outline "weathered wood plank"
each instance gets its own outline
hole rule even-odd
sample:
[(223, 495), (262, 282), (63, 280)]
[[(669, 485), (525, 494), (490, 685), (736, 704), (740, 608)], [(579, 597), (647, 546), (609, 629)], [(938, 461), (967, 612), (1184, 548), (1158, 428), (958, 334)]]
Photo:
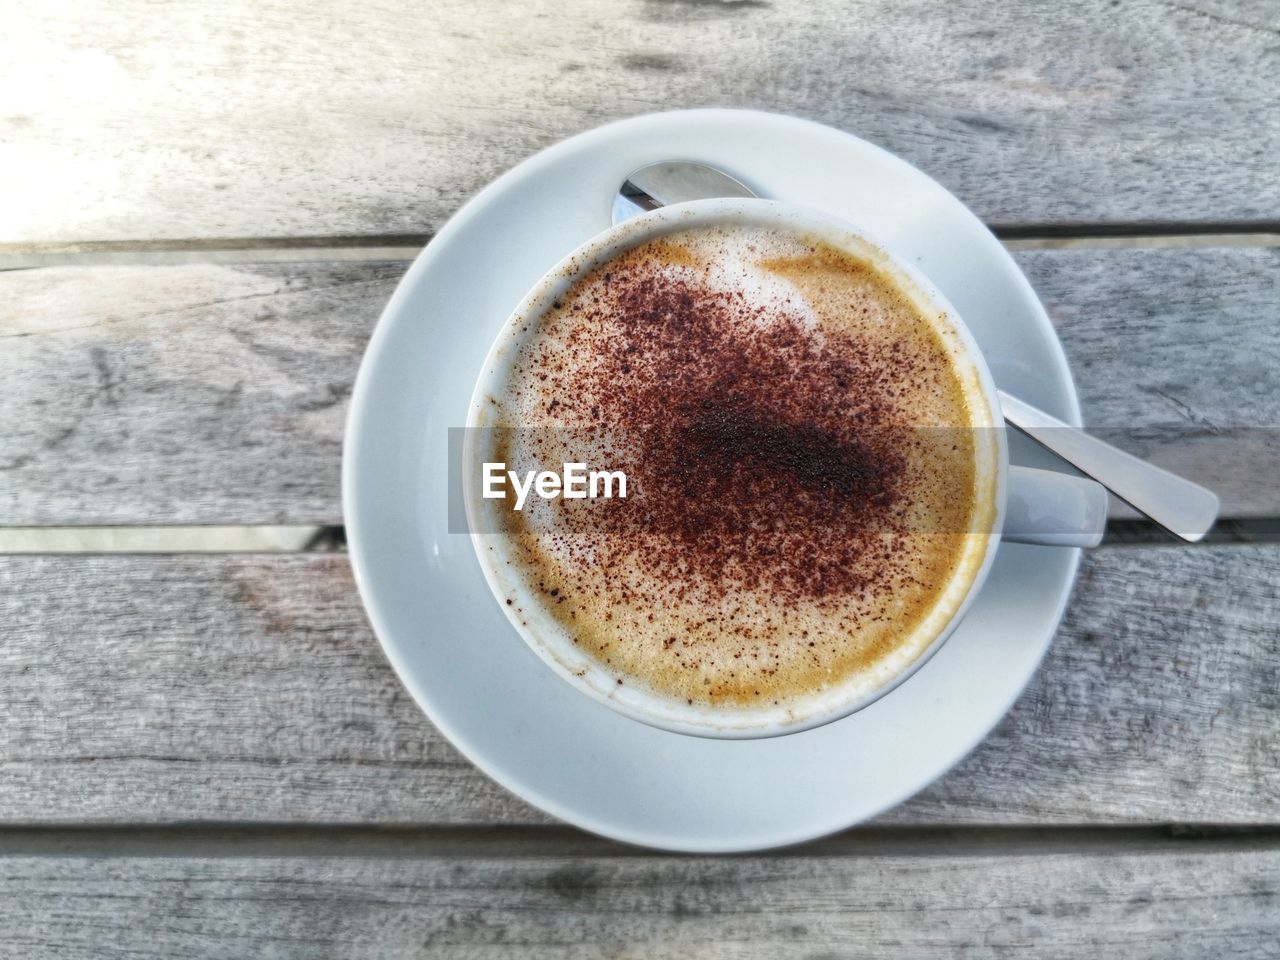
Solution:
[[(476, 772), (426, 722), (390, 670), (366, 624), (343, 556), (304, 555), (260, 557), (13, 557), (0, 559), (0, 612), (7, 629), (0, 650), (0, 822), (21, 823), (217, 821), (482, 824), (545, 822), (544, 818)], [(893, 824), (1280, 823), (1280, 619), (1279, 546), (1195, 548), (1113, 547), (1089, 555), (1067, 620), (1031, 688), (986, 743), (952, 774), (883, 819)]]
[[(405, 266), (398, 263), (306, 263), (38, 269), (0, 273), (0, 377), (9, 387), (0, 396), (0, 524), (340, 523), (339, 457), (346, 402), (365, 341)], [(1280, 248), (1207, 250), (1035, 251), (1017, 254), (1058, 324), (1082, 391), (1087, 423), (1120, 429), (1126, 445), (1219, 490), (1227, 517), (1280, 515), (1280, 455), (1280, 327), (1273, 316), (1280, 297)]]
[(382, 307), (405, 269), (405, 263), (214, 265), (34, 270), (0, 274), (1, 379), (9, 386), (0, 395), (0, 523), (332, 523), (340, 520), (340, 452), (347, 400), (364, 346)]
[[(1280, 511), (1280, 424), (1280, 247), (1243, 250), (1067, 250), (1020, 253), (1016, 255), (1054, 320), (1073, 370), (1086, 425), (1121, 447), (1212, 488), (1221, 498), (1224, 518), (1274, 517)], [(1137, 516), (1127, 508), (1116, 515)]]
[(11, 2), (0, 15), (0, 42), (11, 82), (0, 88), (0, 203), (6, 241), (47, 242), (430, 233), (477, 188), (535, 150), (602, 122), (646, 111), (709, 104), (759, 107), (813, 118), (863, 135), (912, 161), (950, 186), (988, 221), (1019, 225), (1110, 221), (1273, 222), (1280, 218), (1280, 181), (1274, 176), (1280, 133), (1273, 106), (1280, 97), (1275, 10), (1264, 3), (1244, 13), (1213, 4), (1084, 0), (1047, 17), (1035, 2), (918, 4), (773, 3), (735, 0), (643, 0), (621, 5), (543, 0), (514, 5), (496, 0), (447, 0), (407, 23), (403, 4), (377, 0), (354, 8), (332, 0), (181, 4), (160, 18), (145, 0), (49, 5)]
[(1029, 847), (989, 851), (942, 839), (924, 857), (917, 852), (825, 850), (761, 857), (711, 858), (621, 855), (595, 845), (577, 854), (548, 851), (543, 843), (513, 856), (510, 845), (492, 843), (416, 845), (383, 857), (226, 854), (89, 858), (70, 850), (58, 857), (9, 856), (0, 862), (0, 939), (24, 958), (313, 957), (549, 957), (574, 959), (620, 956), (746, 958), (923, 957), (1151, 958), (1190, 957), (1274, 958), (1280, 922), (1280, 851), (1272, 845), (1169, 841), (1159, 844), (1072, 852)]

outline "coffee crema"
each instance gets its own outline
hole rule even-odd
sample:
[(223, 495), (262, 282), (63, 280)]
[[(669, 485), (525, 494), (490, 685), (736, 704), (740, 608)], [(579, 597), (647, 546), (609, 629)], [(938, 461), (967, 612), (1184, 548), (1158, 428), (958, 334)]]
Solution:
[(805, 234), (763, 225), (702, 226), (652, 239), (593, 268), (540, 315), (517, 319), (503, 362), (509, 363), (504, 389), (489, 398), (480, 425), (497, 428), (485, 457), (521, 469), (559, 469), (566, 461), (626, 472), (632, 491), (625, 501), (534, 501), (518, 514), (503, 500), (484, 505), (507, 540), (501, 556), (509, 606), (518, 617), (552, 623), (616, 679), (688, 704), (787, 707), (835, 689), (876, 688), (922, 654), (956, 611), (981, 563), (994, 512), (994, 439), (981, 385), (953, 327), (872, 247), (861, 257)]

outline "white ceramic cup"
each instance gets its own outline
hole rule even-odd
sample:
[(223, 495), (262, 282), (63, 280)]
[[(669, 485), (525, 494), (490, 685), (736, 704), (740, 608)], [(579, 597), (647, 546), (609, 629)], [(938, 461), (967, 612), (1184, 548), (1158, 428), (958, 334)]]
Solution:
[[(470, 404), (461, 461), (465, 508), (475, 550), (487, 582), (517, 633), (544, 662), (576, 689), (633, 719), (678, 733), (721, 738), (756, 738), (792, 733), (840, 719), (885, 695), (923, 665), (952, 633), (983, 584), (1001, 540), (1072, 547), (1096, 546), (1105, 530), (1107, 491), (1094, 481), (1055, 472), (1010, 466), (996, 388), (978, 346), (953, 307), (925, 277), (862, 231), (819, 211), (768, 200), (727, 199), (698, 201), (661, 208), (608, 229), (564, 258), (535, 285), (508, 319), (485, 359)], [(945, 616), (926, 618), (921, 628), (930, 632), (909, 647), (917, 652), (908, 660), (885, 665), (799, 703), (745, 707), (695, 704), (651, 692), (638, 684), (618, 685), (615, 674), (574, 644), (565, 629), (525, 586), (510, 555), (506, 534), (488, 531), (476, 493), (483, 462), (489, 396), (504, 396), (511, 360), (520, 342), (536, 333), (538, 321), (556, 300), (596, 266), (647, 240), (680, 230), (723, 223), (773, 227), (820, 239), (865, 260), (893, 276), (919, 307), (942, 318), (946, 340), (961, 376), (969, 376), (970, 399), (984, 402), (974, 424), (989, 441), (984, 464), (983, 443), (977, 444), (979, 485), (991, 496), (990, 529), (966, 534), (969, 560), (938, 601)]]

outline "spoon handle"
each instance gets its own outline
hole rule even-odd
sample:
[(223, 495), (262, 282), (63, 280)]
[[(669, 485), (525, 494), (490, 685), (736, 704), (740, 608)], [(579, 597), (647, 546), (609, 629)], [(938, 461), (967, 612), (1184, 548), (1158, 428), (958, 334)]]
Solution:
[(1100, 483), (1141, 512), (1182, 539), (1193, 542), (1200, 540), (1216, 521), (1220, 499), (1210, 490), (1129, 454), (1002, 391), (998, 391), (1005, 420)]

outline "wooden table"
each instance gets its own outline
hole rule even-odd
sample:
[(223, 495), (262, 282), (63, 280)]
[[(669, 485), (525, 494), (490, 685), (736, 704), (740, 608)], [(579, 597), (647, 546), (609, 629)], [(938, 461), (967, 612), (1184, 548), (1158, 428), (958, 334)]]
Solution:
[[(0, 306), (0, 523), (14, 527), (119, 526), (111, 553), (47, 553), (67, 531), (44, 529), (1, 557), (0, 955), (16, 957), (987, 957), (1280, 957), (1280, 444), (1280, 34), (1277, 0), (865, 3), (716, 0), (400, 2), (18, 3), (0, 11), (0, 258)], [(989, 740), (949, 776), (871, 825), (796, 850), (727, 858), (668, 856), (630, 849), (554, 824), (477, 773), (425, 720), (392, 674), (365, 620), (344, 555), (331, 551), (197, 553), (210, 542), (171, 525), (209, 525), (234, 548), (263, 525), (339, 527), (339, 450), (346, 403), (366, 338), (411, 255), (472, 192), (534, 150), (604, 121), (649, 110), (708, 104), (756, 106), (826, 121), (898, 152), (949, 186), (1010, 243), (1060, 329), (1091, 425), (1123, 429), (1130, 447), (1213, 485), (1225, 498), (1217, 542), (1186, 548), (1121, 515), (1106, 546), (1088, 555), (1065, 622), (1033, 684)]]

